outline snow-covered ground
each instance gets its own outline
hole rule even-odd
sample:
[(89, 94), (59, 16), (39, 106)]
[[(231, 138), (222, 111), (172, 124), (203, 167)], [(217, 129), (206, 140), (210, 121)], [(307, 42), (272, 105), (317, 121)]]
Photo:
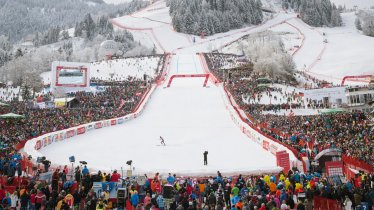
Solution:
[[(184, 79), (179, 78), (174, 80), (170, 88), (159, 87), (155, 92), (143, 113), (138, 117), (121, 125), (93, 131), (81, 136), (72, 138), (62, 142), (53, 144), (40, 151), (53, 163), (68, 164), (68, 157), (74, 155), (77, 160), (86, 160), (89, 167), (107, 170), (124, 168), (126, 160), (133, 160), (134, 174), (142, 174), (146, 172), (175, 173), (179, 175), (204, 174), (215, 175), (217, 170), (225, 174), (236, 174), (242, 172), (277, 171), (275, 156), (264, 150), (257, 144), (244, 135), (239, 128), (233, 123), (222, 98), (220, 87), (210, 84), (208, 88), (202, 87), (203, 79), (196, 78)], [(172, 60), (170, 74), (204, 73), (197, 55), (188, 55), (178, 54)], [(206, 149), (209, 153), (208, 158), (208, 166), (203, 166), (203, 153)], [(160, 135), (165, 139), (166, 146), (160, 146)]]
[[(326, 37), (328, 41), (325, 51), (320, 61), (310, 70), (311, 74), (319, 78), (331, 81), (337, 84), (340, 84), (342, 78), (347, 75), (353, 75), (374, 74), (373, 50), (374, 48), (374, 38), (366, 36), (356, 30), (354, 23), (356, 17), (354, 13), (343, 13), (342, 15), (344, 26), (335, 28), (326, 28), (318, 29), (326, 33)], [(350, 83), (354, 85), (358, 83)]]
[[(62, 164), (69, 164), (68, 157), (74, 155), (77, 160), (84, 160), (88, 162), (89, 167), (107, 170), (125, 168), (125, 160), (133, 160), (135, 173), (154, 172), (158, 171), (162, 173), (175, 172), (179, 174), (215, 174), (218, 169), (223, 173), (237, 173), (244, 171), (272, 170), (276, 169), (275, 157), (247, 138), (232, 121), (221, 97), (221, 88), (209, 83), (209, 88), (202, 88), (203, 79), (176, 79), (170, 88), (164, 88), (160, 87), (156, 90), (143, 113), (135, 119), (121, 125), (93, 131), (81, 136), (72, 138), (60, 143), (54, 143), (41, 152), (52, 162)], [(124, 28), (137, 28), (131, 30), (136, 40), (141, 40), (146, 37), (147, 43), (157, 45), (158, 51), (177, 52), (173, 57), (171, 68), (172, 74), (195, 73), (202, 73), (203, 71), (196, 52), (208, 52), (215, 49), (219, 49), (245, 35), (266, 30), (272, 27), (276, 31), (291, 31), (290, 47), (297, 42), (291, 37), (300, 37), (293, 27), (281, 28), (285, 26), (284, 20), (293, 25), (305, 35), (305, 42), (303, 46), (294, 57), (298, 68), (310, 67), (310, 73), (329, 74), (339, 77), (349, 73), (361, 74), (374, 64), (366, 58), (371, 56), (372, 43), (373, 38), (366, 37), (354, 31), (352, 14), (344, 14), (343, 18), (345, 23), (345, 27), (330, 29), (315, 29), (295, 18), (296, 14), (281, 12), (260, 26), (251, 26), (203, 38), (175, 32), (168, 23), (170, 17), (164, 1), (160, 1), (135, 14), (115, 19)], [(203, 151), (209, 150), (208, 160), (209, 166), (203, 166)], [(159, 136), (164, 138), (167, 146), (160, 146)], [(327, 33), (326, 51), (322, 53), (325, 46), (323, 32)], [(305, 113), (309, 113), (313, 110), (299, 110)], [(352, 67), (348, 70), (340, 70), (344, 67)], [(196, 43), (192, 43), (192, 37), (196, 38)], [(357, 62), (354, 66), (348, 64)], [(113, 73), (108, 70), (108, 74)]]
[[(248, 103), (268, 104), (280, 104), (287, 103), (287, 98), (284, 98), (284, 95), (288, 94), (297, 93), (295, 94), (301, 93), (305, 90), (303, 89), (301, 89), (290, 86), (287, 86), (279, 84), (275, 84), (270, 86), (277, 89), (280, 91), (274, 91), (270, 92), (271, 96), (264, 92), (261, 95), (260, 101), (256, 100), (257, 101), (249, 100), (244, 100)], [(302, 101), (302, 99), (300, 96), (299, 98), (295, 98), (295, 99), (290, 102), (292, 103), (297, 103)]]
[(144, 73), (145, 74), (153, 79), (156, 75), (157, 68), (160, 61), (160, 56), (150, 56), (148, 57), (140, 57), (120, 59), (105, 61), (100, 62), (91, 64), (91, 68), (90, 77), (94, 77), (99, 78), (105, 80), (112, 78), (116, 79), (123, 80), (130, 76), (137, 78), (143, 78)]
[[(146, 56), (144, 57), (137, 57), (104, 61), (92, 63), (90, 65), (90, 70), (91, 70), (89, 74), (91, 78), (95, 78), (105, 80), (113, 79), (120, 80), (126, 80), (129, 76), (141, 79), (145, 73), (149, 78), (154, 78), (156, 75), (156, 73), (161, 57), (157, 56)], [(45, 72), (41, 74), (44, 84), (50, 84), (51, 80), (51, 71)]]
[[(270, 27), (280, 24), (284, 21), (297, 16), (293, 14), (281, 12), (274, 15), (274, 19), (270, 19), (259, 26), (250, 26), (239, 29), (228, 31), (230, 32), (221, 33), (206, 37), (202, 39), (201, 37), (179, 33), (175, 31), (169, 23), (171, 22), (169, 11), (166, 5), (165, 1), (159, 1), (154, 4), (141, 11), (134, 14), (113, 19), (113, 21), (133, 32), (135, 40), (141, 40), (139, 39), (145, 35), (138, 35), (142, 33), (146, 33), (148, 37), (147, 40), (151, 39), (160, 50), (168, 52), (175, 52), (175, 51), (187, 53), (208, 52), (219, 48), (247, 34), (266, 30)], [(197, 41), (193, 43), (193, 38)], [(114, 28), (119, 29), (118, 25)]]
[(338, 7), (338, 5), (345, 6), (347, 10), (348, 9), (354, 9), (356, 5), (358, 9), (365, 9), (370, 8), (374, 6), (374, 1), (372, 0), (331, 0), (331, 2), (336, 4)]

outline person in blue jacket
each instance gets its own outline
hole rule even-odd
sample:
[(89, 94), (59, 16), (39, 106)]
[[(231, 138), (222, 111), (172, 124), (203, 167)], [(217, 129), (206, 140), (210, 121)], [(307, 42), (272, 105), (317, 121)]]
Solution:
[(82, 171), (82, 174), (85, 175), (89, 174), (89, 171), (86, 165), (85, 165)]
[(175, 177), (170, 174), (172, 173), (169, 173), (169, 176), (167, 178), (167, 182), (172, 185), (173, 185), (175, 181)]
[(133, 191), (135, 192), (131, 195), (130, 201), (133, 207), (136, 208), (139, 203), (139, 196), (137, 191)]

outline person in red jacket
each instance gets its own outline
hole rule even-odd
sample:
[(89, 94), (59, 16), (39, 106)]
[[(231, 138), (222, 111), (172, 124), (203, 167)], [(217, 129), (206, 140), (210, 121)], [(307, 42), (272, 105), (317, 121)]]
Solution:
[(118, 174), (116, 170), (115, 169), (111, 177), (111, 182), (118, 182), (120, 178), (121, 177), (119, 173)]

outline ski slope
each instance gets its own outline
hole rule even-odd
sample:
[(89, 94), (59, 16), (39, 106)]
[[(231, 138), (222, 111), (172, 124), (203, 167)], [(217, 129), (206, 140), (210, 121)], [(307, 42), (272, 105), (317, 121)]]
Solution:
[[(164, 174), (169, 172), (188, 175), (199, 174), (214, 175), (218, 169), (225, 174), (234, 174), (245, 172), (277, 171), (275, 156), (264, 150), (257, 144), (244, 135), (232, 121), (229, 113), (226, 109), (222, 96), (221, 88), (210, 83), (208, 88), (202, 87), (204, 78), (184, 79), (176, 78), (169, 89), (161, 86), (156, 90), (143, 113), (137, 118), (120, 125), (92, 131), (78, 137), (74, 137), (59, 143), (51, 144), (40, 152), (54, 163), (63, 164), (69, 164), (68, 157), (74, 155), (78, 161), (86, 160), (89, 167), (108, 171), (125, 167), (126, 160), (133, 160), (133, 165), (136, 169), (133, 173), (138, 174), (159, 172)], [(197, 55), (185, 54), (176, 54), (172, 60), (169, 76), (175, 74), (187, 74), (204, 73)], [(208, 158), (208, 166), (203, 166), (203, 153), (206, 149), (209, 153)], [(160, 135), (165, 139), (166, 146), (160, 146)]]

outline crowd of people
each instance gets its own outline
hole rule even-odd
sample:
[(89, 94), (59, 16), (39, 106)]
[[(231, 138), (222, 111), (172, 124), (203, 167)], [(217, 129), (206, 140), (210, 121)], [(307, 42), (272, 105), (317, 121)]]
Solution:
[[(249, 65), (244, 65), (240, 67), (230, 69), (216, 68), (209, 63), (211, 71), (222, 81), (224, 81), (226, 86), (233, 96), (240, 107), (242, 109), (250, 115), (256, 125), (260, 125), (263, 132), (279, 140), (296, 148), (300, 152), (308, 149), (313, 156), (324, 149), (331, 148), (339, 148), (347, 155), (374, 165), (374, 132), (370, 118), (373, 114), (369, 113), (355, 112), (339, 113), (335, 114), (300, 116), (281, 115), (271, 114), (263, 114), (264, 111), (273, 111), (276, 113), (282, 109), (301, 108), (305, 105), (300, 99), (300, 94), (295, 91), (289, 93), (285, 92), (280, 95), (288, 101), (286, 103), (262, 104), (258, 103), (263, 94), (272, 97), (272, 94), (278, 93), (282, 91), (272, 86), (261, 86), (262, 82), (259, 78), (267, 78), (272, 79), (267, 75), (261, 75), (253, 71), (253, 66)], [(322, 108), (321, 104), (316, 103), (307, 100), (307, 108)], [(210, 54), (206, 55), (207, 60), (216, 60), (217, 56)], [(272, 83), (277, 83), (282, 81), (275, 81)], [(217, 57), (221, 59), (222, 55)]]
[[(172, 175), (171, 173), (162, 177), (157, 173), (152, 177), (146, 177), (145, 182), (141, 183), (129, 177), (122, 177), (116, 170), (109, 174), (99, 172), (92, 174), (85, 165), (83, 168), (76, 167), (74, 179), (66, 181), (67, 168), (54, 170), (52, 177), (52, 182), (48, 183), (34, 179), (25, 181), (12, 193), (6, 192), (2, 186), (0, 190), (0, 198), (2, 206), (6, 207), (35, 210), (46, 209), (68, 210), (73, 209), (101, 210), (111, 208), (123, 209), (131, 205), (133, 210), (167, 209), (176, 210), (221, 210), (225, 209), (238, 210), (284, 210), (288, 209), (307, 210), (313, 210), (315, 197), (330, 199), (335, 201), (336, 208), (330, 209), (343, 209), (350, 210), (366, 203), (370, 210), (373, 206), (374, 192), (374, 175), (361, 173), (347, 181), (338, 177), (331, 179), (324, 177), (317, 173), (305, 174), (294, 169), (286, 173), (281, 172), (277, 174), (261, 175), (240, 175), (233, 177), (224, 176), (218, 171), (216, 176), (195, 178)], [(122, 188), (126, 188), (125, 199), (110, 199), (110, 192), (113, 187), (113, 183), (118, 183)], [(101, 192), (93, 189), (94, 182), (100, 182), (104, 187)]]
[[(15, 154), (13, 150), (15, 145), (22, 141), (51, 132), (77, 126), (85, 123), (124, 116), (132, 112), (141, 98), (149, 87), (148, 83), (138, 79), (133, 79), (119, 83), (114, 83), (110, 84), (106, 83), (106, 86), (102, 86), (103, 90), (95, 93), (89, 92), (81, 92), (69, 93), (67, 97), (73, 97), (79, 102), (73, 106), (67, 107), (65, 106), (57, 108), (41, 108), (35, 107), (33, 103), (21, 101), (13, 101), (8, 103), (9, 106), (0, 106), (0, 114), (9, 113), (16, 113), (24, 116), (24, 119), (1, 119), (0, 122), (0, 151), (2, 154), (0, 165), (1, 172), (9, 177), (14, 176), (14, 171), (17, 170), (17, 162), (11, 157)], [(54, 96), (49, 93), (43, 96), (39, 96), (37, 100), (46, 101), (53, 100)]]

